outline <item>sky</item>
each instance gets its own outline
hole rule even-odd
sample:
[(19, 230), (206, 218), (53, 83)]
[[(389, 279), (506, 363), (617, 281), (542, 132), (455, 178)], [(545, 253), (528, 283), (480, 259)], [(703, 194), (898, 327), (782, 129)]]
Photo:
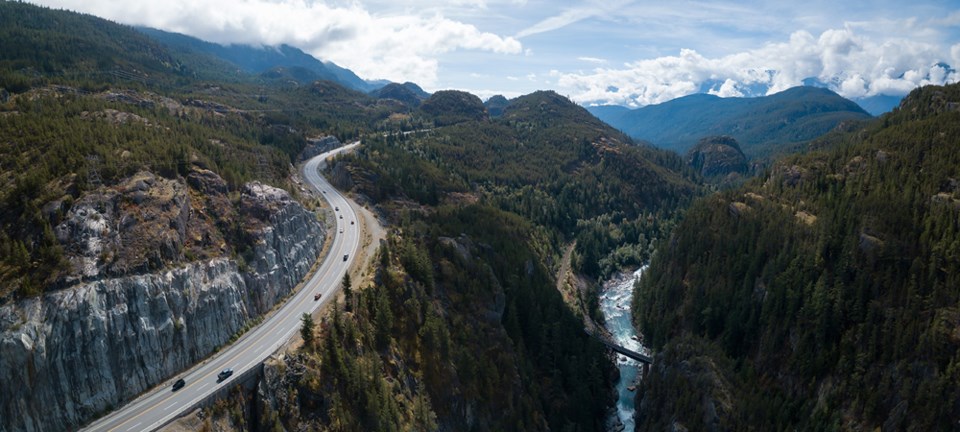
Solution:
[(960, 82), (960, 25), (960, 0), (816, 0), (794, 1), (584, 0), (330, 0), (31, 0), (42, 5), (88, 13), (125, 24), (147, 26), (180, 33), (223, 44), (294, 45), (318, 58), (349, 68), (363, 78), (415, 82), (427, 90), (460, 89), (485, 98), (499, 93), (511, 98), (537, 90), (554, 90), (583, 105), (612, 104), (639, 107), (701, 92), (727, 97), (772, 94), (814, 79), (847, 98), (855, 99), (878, 95), (901, 96), (920, 85)]

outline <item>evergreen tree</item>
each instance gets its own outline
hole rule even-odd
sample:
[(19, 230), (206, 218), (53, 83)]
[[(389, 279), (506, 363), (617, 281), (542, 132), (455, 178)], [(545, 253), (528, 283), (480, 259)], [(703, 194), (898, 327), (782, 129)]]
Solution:
[(342, 287), (345, 299), (345, 309), (349, 312), (352, 308), (351, 302), (352, 302), (352, 294), (351, 282), (350, 278), (349, 273), (346, 273), (343, 278), (342, 283)]
[(302, 338), (304, 342), (304, 347), (307, 348), (311, 347), (314, 339), (314, 329), (315, 325), (311, 315), (307, 313), (303, 313), (301, 320), (302, 324), (300, 333)]

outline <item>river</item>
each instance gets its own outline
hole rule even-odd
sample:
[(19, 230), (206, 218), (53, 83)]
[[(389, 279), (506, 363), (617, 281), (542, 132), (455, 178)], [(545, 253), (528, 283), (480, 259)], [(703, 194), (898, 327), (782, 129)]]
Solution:
[[(606, 322), (606, 326), (615, 341), (620, 345), (635, 351), (641, 352), (645, 351), (636, 338), (636, 334), (631, 322), (631, 312), (630, 308), (633, 292), (634, 281), (642, 275), (647, 266), (645, 266), (632, 273), (627, 272), (618, 274), (603, 284), (600, 299), (600, 308)], [(639, 362), (617, 354), (617, 363), (620, 373), (620, 379), (616, 387), (618, 396), (615, 417), (610, 419), (611, 430), (619, 430), (619, 425), (623, 426), (624, 431), (634, 431), (635, 393), (628, 388), (637, 385)]]

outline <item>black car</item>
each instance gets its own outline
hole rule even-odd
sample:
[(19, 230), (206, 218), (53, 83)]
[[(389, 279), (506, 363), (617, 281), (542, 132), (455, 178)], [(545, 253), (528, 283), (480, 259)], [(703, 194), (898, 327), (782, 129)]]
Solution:
[(185, 382), (184, 379), (179, 379), (173, 384), (172, 389), (172, 391), (176, 391), (185, 386)]
[(233, 373), (232, 368), (228, 368), (223, 370), (218, 374), (218, 378), (217, 382), (221, 382), (232, 375)]

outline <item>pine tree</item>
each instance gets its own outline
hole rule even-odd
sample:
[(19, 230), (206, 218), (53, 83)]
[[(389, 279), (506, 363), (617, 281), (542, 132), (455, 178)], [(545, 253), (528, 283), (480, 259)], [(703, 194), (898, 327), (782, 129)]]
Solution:
[(311, 315), (307, 313), (303, 313), (302, 318), (301, 316), (302, 325), (300, 333), (302, 338), (304, 342), (304, 347), (307, 348), (311, 347), (314, 339), (314, 323)]
[(351, 282), (350, 278), (349, 273), (346, 273), (343, 278), (342, 283), (342, 287), (345, 299), (345, 310), (349, 312), (352, 308), (351, 306), (352, 300), (352, 293)]

